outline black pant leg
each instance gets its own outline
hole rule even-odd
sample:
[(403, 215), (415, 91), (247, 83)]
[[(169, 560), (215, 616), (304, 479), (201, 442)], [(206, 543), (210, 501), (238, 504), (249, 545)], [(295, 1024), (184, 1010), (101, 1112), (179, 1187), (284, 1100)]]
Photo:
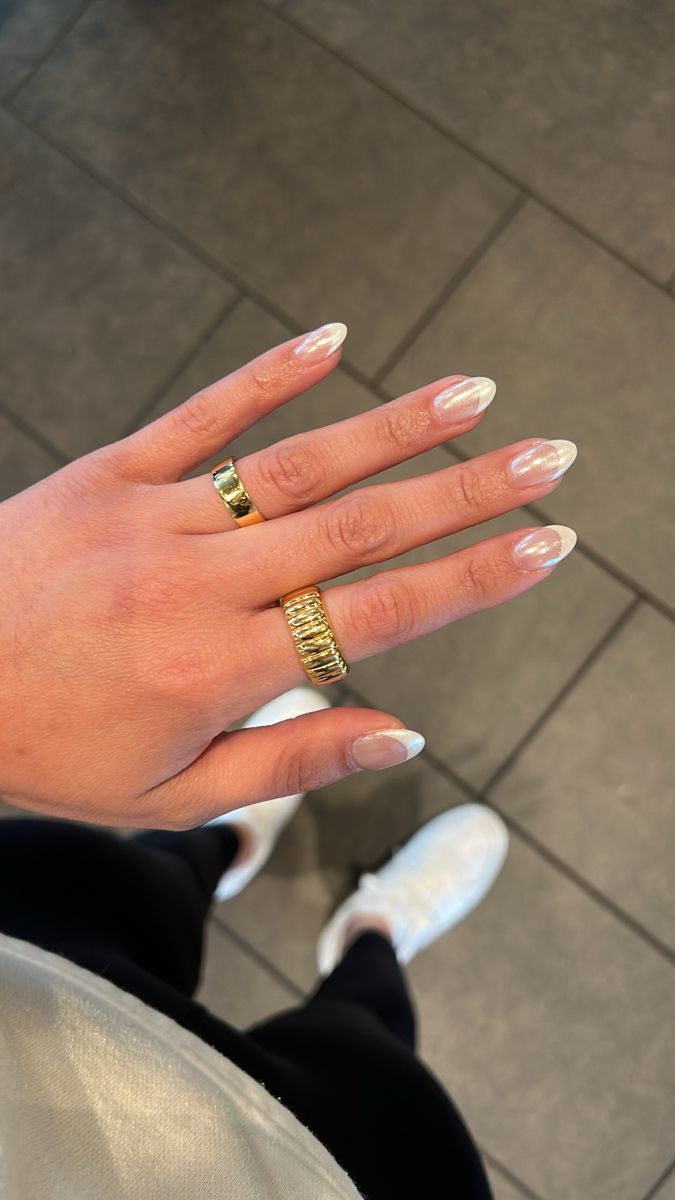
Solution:
[(100, 964), (102, 957), (127, 960), (190, 996), (199, 980), (204, 922), (210, 902), (209, 877), (215, 881), (238, 851), (237, 833), (227, 826), (163, 835), (171, 840), (171, 850), (152, 843), (154, 834), (128, 840), (101, 829), (61, 821), (20, 819), (0, 821), (0, 928), (7, 934), (24, 939), (89, 967), (92, 951)]
[(377, 1016), (386, 1028), (411, 1049), (415, 1048), (416, 1025), (414, 1009), (404, 976), (390, 941), (378, 932), (363, 932), (350, 946), (347, 952), (331, 974), (321, 982), (308, 1003), (313, 1004), (336, 1000), (350, 1003), (365, 1009)]

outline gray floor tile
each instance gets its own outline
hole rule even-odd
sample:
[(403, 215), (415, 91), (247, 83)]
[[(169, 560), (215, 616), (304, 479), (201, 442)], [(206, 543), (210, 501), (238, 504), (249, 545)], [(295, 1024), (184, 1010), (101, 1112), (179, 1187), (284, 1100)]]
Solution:
[(286, 10), (370, 70), (468, 144), (663, 281), (675, 267), (675, 214), (672, 202), (675, 150), (672, 134), (675, 82), (672, 64), (673, 12), (668, 3), (647, 9), (637, 0), (622, 4), (572, 4), (555, 0), (534, 10), (526, 0), (510, 0), (496, 7), (490, 0), (463, 0), (450, 6), (443, 0), (423, 0), (413, 5), (403, 0), (351, 0), (337, 5), (318, 0), (289, 0)]
[(0, 308), (0, 390), (6, 404), (65, 453), (76, 456), (114, 438), (199, 335), (211, 324), (234, 293), (213, 274), (9, 117), (0, 117), (1, 271), (4, 283)]
[(6, 417), (0, 414), (0, 501), (35, 483), (61, 466), (57, 459), (16, 428)]
[(664, 551), (675, 523), (675, 493), (671, 485), (675, 419), (671, 382), (675, 374), (675, 304), (662, 292), (648, 284), (535, 204), (530, 202), (422, 334), (387, 381), (389, 390), (404, 390), (412, 381), (454, 370), (494, 376), (499, 386), (497, 398), (480, 429), (461, 442), (464, 450), (474, 453), (527, 436), (566, 437), (578, 441), (580, 456), (564, 485), (540, 506), (556, 521), (572, 525), (599, 554), (666, 601), (675, 602), (675, 559)]
[(44, 55), (70, 19), (74, 17), (81, 6), (82, 0), (4, 0), (0, 7), (0, 96), (6, 95), (26, 77), (40, 56)]
[(480, 1143), (539, 1196), (552, 1200), (634, 1200), (642, 1196), (672, 1154), (674, 1045), (670, 1035), (674, 970), (664, 959), (514, 838), (509, 860), (491, 895), (468, 920), (412, 963), (411, 976), (420, 1011), (423, 1054), (453, 1093)]
[[(146, 416), (146, 421), (154, 420), (205, 386), (235, 370), (266, 350), (294, 336), (289, 330), (248, 299), (243, 299)], [(254, 452), (285, 437), (346, 418), (373, 407), (379, 402), (371, 393), (338, 368), (318, 386), (271, 413), (229, 445), (227, 450), (238, 456)]]
[(268, 970), (243, 950), (231, 936), (216, 922), (212, 920), (208, 924), (202, 980), (195, 998), (217, 1016), (242, 1029), (296, 1004), (297, 996), (291, 989), (286, 987)]
[(647, 607), (639, 609), (499, 782), (493, 794), (495, 802), (586, 879), (660, 939), (675, 949), (675, 930), (673, 921), (675, 817), (673, 730), (675, 726), (675, 627), (668, 621)]
[(209, 0), (194, 10), (178, 0), (169, 0), (159, 11), (98, 0), (18, 98), (19, 109), (109, 175), (205, 250), (263, 292), (308, 329), (331, 318), (352, 322), (351, 355), (366, 369), (376, 368), (514, 197), (513, 188), (261, 5)]

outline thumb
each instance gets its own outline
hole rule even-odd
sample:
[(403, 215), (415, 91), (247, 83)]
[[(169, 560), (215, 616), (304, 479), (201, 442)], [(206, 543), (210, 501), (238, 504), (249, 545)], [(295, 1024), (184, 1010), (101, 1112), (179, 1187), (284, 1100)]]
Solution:
[(364, 770), (377, 770), (402, 763), (418, 754), (424, 748), (424, 736), (407, 729), (394, 717), (371, 709), (331, 708), (279, 722), (273, 725), (241, 729), (218, 736), (197, 760), (177, 775), (144, 794), (144, 813), (150, 810), (158, 827), (180, 829), (191, 828), (227, 811), (260, 801), (319, 789), (348, 775)]

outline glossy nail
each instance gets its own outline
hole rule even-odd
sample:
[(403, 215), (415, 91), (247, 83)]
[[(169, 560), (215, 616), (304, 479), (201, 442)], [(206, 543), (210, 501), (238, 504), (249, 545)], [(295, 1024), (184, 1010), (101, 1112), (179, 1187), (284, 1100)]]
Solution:
[(552, 482), (568, 470), (577, 457), (577, 448), (574, 442), (564, 440), (544, 441), (517, 454), (509, 464), (509, 473), (515, 483), (530, 487)]
[(347, 334), (347, 326), (340, 322), (334, 322), (323, 326), (307, 334), (303, 339), (294, 349), (294, 354), (305, 363), (322, 362), (335, 352), (343, 343)]
[(476, 415), (485, 410), (495, 397), (496, 385), (491, 379), (484, 377), (473, 377), (454, 384), (441, 391), (434, 399), (433, 403), (437, 413), (442, 420), (449, 422), (464, 420)]
[(351, 757), (357, 767), (364, 770), (378, 770), (404, 762), (420, 753), (426, 743), (422, 734), (406, 729), (395, 728), (366, 734), (356, 739), (351, 748)]
[(528, 570), (539, 570), (554, 567), (568, 555), (576, 544), (577, 535), (571, 528), (559, 525), (551, 525), (534, 530), (525, 535), (512, 547), (520, 568)]

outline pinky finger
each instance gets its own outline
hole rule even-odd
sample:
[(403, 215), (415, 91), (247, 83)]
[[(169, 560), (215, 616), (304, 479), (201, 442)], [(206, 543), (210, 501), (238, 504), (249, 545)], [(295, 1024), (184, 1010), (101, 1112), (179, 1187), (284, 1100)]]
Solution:
[(523, 530), (489, 539), (430, 563), (387, 570), (362, 581), (337, 587), (324, 593), (326, 609), (345, 657), (354, 662), (415, 639), (471, 614), (502, 604), (541, 582), (576, 545), (576, 532), (564, 526), (554, 525)]

